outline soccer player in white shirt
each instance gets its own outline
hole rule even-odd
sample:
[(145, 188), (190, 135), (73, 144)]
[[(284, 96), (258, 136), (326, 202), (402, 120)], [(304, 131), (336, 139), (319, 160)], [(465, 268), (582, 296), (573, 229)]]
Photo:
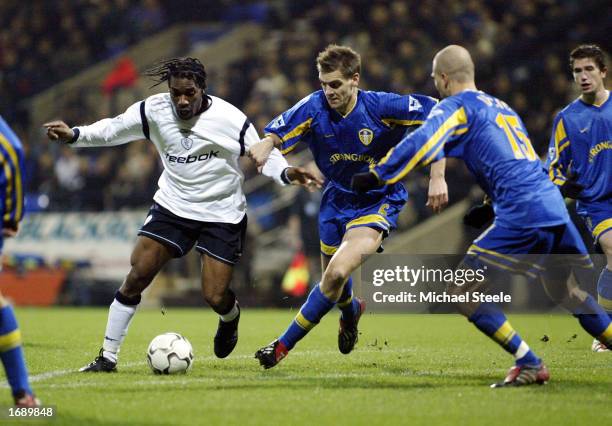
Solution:
[[(141, 229), (131, 257), (131, 269), (111, 304), (103, 345), (97, 358), (79, 371), (116, 371), (118, 353), (143, 292), (161, 269), (171, 258), (184, 256), (195, 245), (201, 256), (203, 297), (221, 318), (214, 341), (214, 352), (219, 359), (228, 356), (237, 344), (240, 310), (235, 295), (229, 287), (234, 265), (240, 258), (246, 229), (246, 202), (242, 187), (244, 177), (238, 165), (239, 156), (245, 156), (251, 144), (259, 142), (257, 131), (242, 112), (222, 99), (206, 94), (206, 70), (199, 60), (192, 58), (178, 58), (163, 62), (146, 73), (160, 84), (167, 81), (169, 92), (154, 95), (129, 107), (124, 113), (112, 119), (107, 118), (87, 126), (70, 127), (62, 121), (44, 123), (49, 139), (64, 142), (76, 147), (111, 146), (145, 138), (155, 144), (164, 166), (152, 207)], [(261, 171), (282, 185), (291, 183), (320, 187), (322, 181), (303, 169), (289, 166), (277, 150)]]

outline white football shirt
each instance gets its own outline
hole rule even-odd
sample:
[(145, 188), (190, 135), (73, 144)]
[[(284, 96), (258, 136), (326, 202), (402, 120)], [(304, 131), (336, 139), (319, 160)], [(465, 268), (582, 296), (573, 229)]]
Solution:
[[(246, 200), (243, 190), (244, 176), (238, 164), (239, 157), (245, 155), (251, 145), (260, 141), (257, 131), (241, 111), (229, 103), (217, 97), (207, 95), (209, 104), (208, 109), (188, 120), (179, 119), (168, 93), (160, 93), (134, 104), (118, 117), (104, 119), (87, 126), (74, 127), (77, 139), (71, 146), (80, 147), (114, 146), (146, 138), (155, 144), (165, 168), (158, 181), (159, 188), (154, 197), (155, 201), (178, 216), (199, 221), (230, 223), (240, 223), (246, 212)], [(281, 174), (288, 164), (279, 151), (274, 149), (261, 172), (282, 185)]]

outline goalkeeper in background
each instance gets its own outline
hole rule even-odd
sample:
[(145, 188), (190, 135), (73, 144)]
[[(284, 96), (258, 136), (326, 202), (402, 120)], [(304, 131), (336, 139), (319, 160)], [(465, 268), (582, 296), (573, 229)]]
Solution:
[[(0, 240), (0, 254), (2, 249), (4, 238), (16, 236), (24, 211), (23, 177), (24, 161), (24, 156), (21, 142), (0, 115), (0, 214), (2, 218)], [(28, 374), (22, 347), (21, 335), (13, 309), (0, 293), (0, 355), (12, 393), (15, 403), (17, 407), (35, 407), (40, 405), (39, 401), (35, 398), (29, 383)]]
[[(604, 87), (607, 70), (604, 52), (597, 45), (582, 45), (570, 52), (570, 65), (575, 83), (580, 87), (581, 95), (557, 114), (554, 121), (547, 163), (550, 178), (560, 189), (564, 196), (577, 200), (576, 207), (577, 212), (585, 221), (597, 246), (606, 254), (607, 264), (600, 274), (597, 287), (598, 301), (612, 319), (612, 231), (612, 200), (612, 102), (609, 91)], [(610, 351), (602, 343), (595, 339), (592, 346), (594, 352)]]

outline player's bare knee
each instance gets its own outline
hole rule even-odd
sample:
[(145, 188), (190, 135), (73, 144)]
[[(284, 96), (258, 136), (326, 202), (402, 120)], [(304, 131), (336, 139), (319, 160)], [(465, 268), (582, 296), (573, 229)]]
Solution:
[(333, 288), (337, 290), (341, 289), (344, 284), (350, 276), (350, 271), (346, 270), (343, 268), (332, 266), (328, 267), (323, 276), (323, 280), (327, 288)]
[(568, 292), (569, 297), (572, 302), (572, 305), (576, 304), (577, 305), (581, 305), (588, 297), (588, 293), (576, 286), (576, 287), (571, 288)]
[(213, 309), (221, 307), (224, 301), (224, 294), (221, 292), (206, 291), (203, 295), (205, 300), (207, 304), (213, 308)]
[(156, 274), (156, 270), (145, 264), (139, 262), (132, 265), (132, 267), (126, 278), (122, 287), (127, 291), (126, 295), (129, 296), (136, 294), (140, 294), (152, 281)]
[(609, 232), (607, 232), (600, 237), (598, 241), (598, 244), (601, 249), (606, 257), (606, 267), (612, 271), (612, 231)]

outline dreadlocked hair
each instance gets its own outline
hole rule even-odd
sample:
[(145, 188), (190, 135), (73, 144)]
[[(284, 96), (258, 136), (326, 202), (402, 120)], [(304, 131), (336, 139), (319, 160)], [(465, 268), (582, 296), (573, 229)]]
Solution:
[(196, 58), (187, 57), (185, 58), (174, 58), (160, 62), (151, 68), (144, 72), (145, 75), (153, 78), (156, 83), (150, 87), (154, 87), (166, 81), (170, 81), (170, 77), (192, 79), (202, 90), (206, 89), (206, 82), (207, 74), (203, 64)]

